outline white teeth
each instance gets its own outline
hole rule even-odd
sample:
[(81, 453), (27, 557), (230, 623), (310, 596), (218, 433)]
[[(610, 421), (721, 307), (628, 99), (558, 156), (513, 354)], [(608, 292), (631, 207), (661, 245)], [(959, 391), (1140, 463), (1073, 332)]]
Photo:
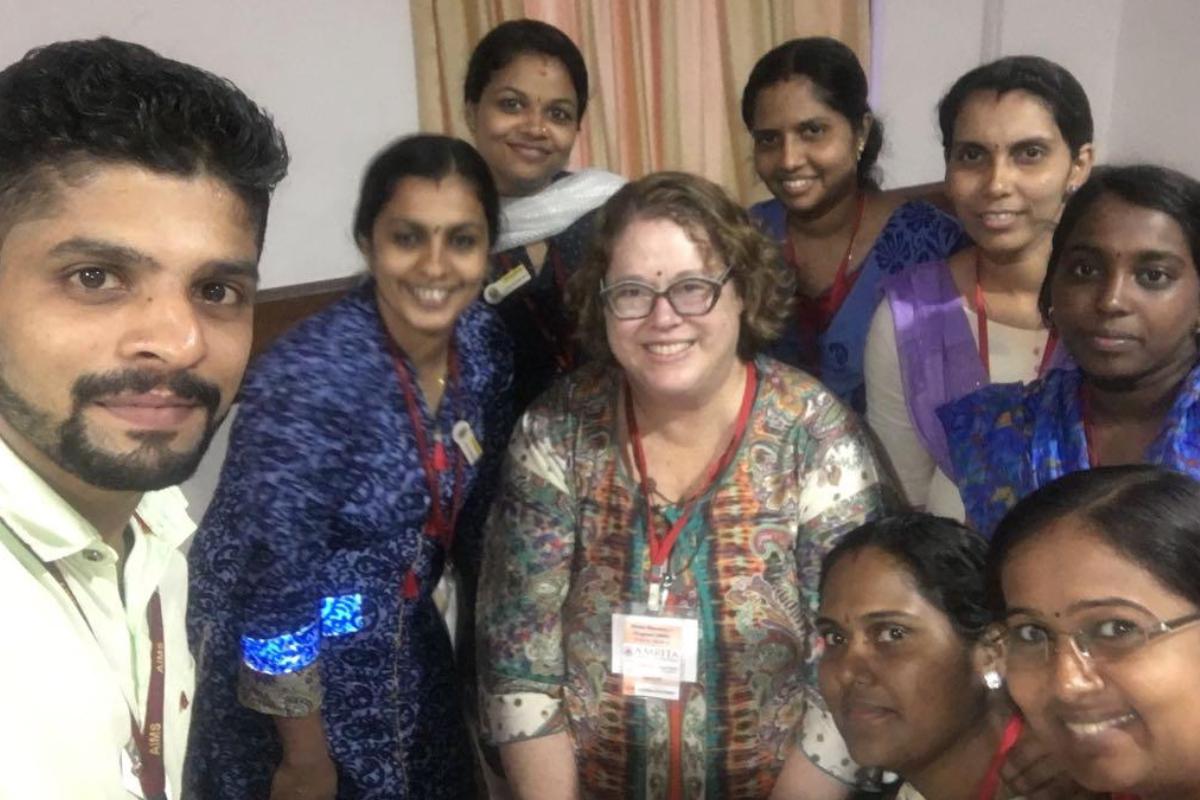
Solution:
[(646, 348), (653, 354), (658, 355), (672, 355), (683, 351), (691, 346), (691, 342), (681, 342), (677, 343), (650, 344)]
[(815, 183), (814, 179), (807, 178), (805, 179), (792, 179), (782, 181), (783, 188), (790, 193), (798, 193), (807, 189)]
[(982, 215), (984, 218), (994, 221), (1006, 221), (1010, 220), (1015, 216), (1015, 212), (989, 212)]
[(421, 287), (412, 286), (411, 290), (414, 295), (421, 303), (428, 304), (440, 304), (445, 302), (449, 295), (449, 290), (443, 288)]
[(1077, 736), (1084, 737), (1096, 736), (1110, 729), (1124, 725), (1134, 720), (1135, 716), (1132, 712), (1121, 716), (1094, 722), (1080, 722), (1076, 723), (1068, 722), (1064, 723), (1068, 730)]

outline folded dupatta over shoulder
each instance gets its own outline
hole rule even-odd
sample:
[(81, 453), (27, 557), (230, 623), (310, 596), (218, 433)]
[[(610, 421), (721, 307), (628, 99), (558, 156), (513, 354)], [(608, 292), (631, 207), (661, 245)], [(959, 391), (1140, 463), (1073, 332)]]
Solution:
[(502, 253), (516, 247), (543, 240), (565, 230), (585, 214), (601, 206), (627, 182), (624, 177), (600, 169), (584, 169), (556, 180), (540, 192), (526, 197), (504, 198), (501, 202), (501, 232), (493, 248), (493, 253)]
[[(1024, 496), (1068, 473), (1090, 468), (1080, 391), (1083, 379), (1078, 369), (1059, 369), (1030, 384), (1004, 384), (989, 386), (937, 410), (945, 431), (954, 473), (970, 522), (984, 535), (989, 537), (1006, 512)], [(1200, 479), (1200, 365), (1186, 376), (1161, 432), (1146, 452), (1144, 462), (1180, 471)]]

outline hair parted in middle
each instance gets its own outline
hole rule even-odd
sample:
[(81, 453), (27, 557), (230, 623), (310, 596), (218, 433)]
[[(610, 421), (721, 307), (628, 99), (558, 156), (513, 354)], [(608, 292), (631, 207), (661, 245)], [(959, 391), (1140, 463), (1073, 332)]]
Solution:
[(593, 242), (584, 263), (568, 282), (567, 304), (575, 323), (575, 335), (590, 357), (613, 361), (607, 338), (605, 308), (600, 296), (602, 282), (609, 269), (615, 244), (627, 227), (636, 220), (668, 220), (682, 227), (707, 262), (729, 267), (731, 284), (743, 303), (737, 348), (739, 357), (748, 361), (782, 332), (790, 311), (795, 276), (785, 267), (777, 245), (754, 224), (744, 208), (715, 183), (698, 176), (680, 172), (658, 172), (629, 183), (612, 196), (599, 211)]

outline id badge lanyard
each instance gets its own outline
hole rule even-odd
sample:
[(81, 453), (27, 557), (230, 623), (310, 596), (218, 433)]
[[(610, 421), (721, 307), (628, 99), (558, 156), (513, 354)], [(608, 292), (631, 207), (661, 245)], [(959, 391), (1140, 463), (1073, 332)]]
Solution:
[[(134, 709), (129, 709), (131, 739), (135, 748), (129, 754), (133, 764), (133, 770), (145, 800), (166, 800), (166, 780), (163, 750), (164, 746), (165, 646), (164, 625), (160, 594), (157, 588), (149, 599), (146, 612), (151, 649), (151, 666), (144, 726), (139, 724)], [(103, 654), (100, 640), (72, 589), (56, 563), (43, 560), (8, 524), (0, 520), (13, 536), (56, 582), (69, 599)], [(146, 533), (152, 530), (136, 512), (133, 516)]]
[(646, 535), (651, 564), (648, 579), (647, 607), (651, 613), (662, 612), (675, 577), (669, 571), (670, 556), (675, 543), (690, 517), (699, 498), (705, 494), (734, 459), (741, 439), (748, 424), (755, 396), (757, 372), (752, 361), (746, 367), (746, 377), (742, 400), (732, 436), (721, 455), (710, 464), (701, 487), (686, 500), (678, 517), (661, 537), (658, 533), (652, 501), (645, 453), (635, 414), (631, 389), (627, 383), (625, 389), (626, 419), (636, 467), (645, 504), (646, 522)]
[[(417, 395), (413, 379), (399, 349), (388, 335), (389, 347), (410, 420), (430, 499), (430, 511), (425, 523), (424, 534), (443, 547), (448, 557), (452, 548), (457, 520), (464, 501), (466, 455), (463, 443), (456, 448), (448, 448), (435, 423), (432, 447)], [(454, 399), (456, 415), (461, 417), (461, 397), (457, 351), (452, 342), (448, 356), (446, 393)], [(401, 594), (407, 599), (415, 599), (420, 593), (419, 580), (411, 568), (404, 577)], [(441, 482), (442, 473), (452, 468), (454, 476), (450, 503), (444, 503)]]

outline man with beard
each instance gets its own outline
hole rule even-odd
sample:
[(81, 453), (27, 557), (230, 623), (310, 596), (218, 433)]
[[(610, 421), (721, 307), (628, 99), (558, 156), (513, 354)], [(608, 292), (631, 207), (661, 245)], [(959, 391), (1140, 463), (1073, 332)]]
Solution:
[(271, 191), (287, 170), (287, 148), (269, 117), (230, 83), (136, 45), (104, 39), (47, 45), (0, 72), (0, 601), (5, 621), (4, 655), (0, 660), (0, 798), (179, 798), (194, 668), (185, 637), (186, 563), (178, 547), (194, 528), (176, 484), (191, 474), (234, 397), (248, 359), (257, 271)]

